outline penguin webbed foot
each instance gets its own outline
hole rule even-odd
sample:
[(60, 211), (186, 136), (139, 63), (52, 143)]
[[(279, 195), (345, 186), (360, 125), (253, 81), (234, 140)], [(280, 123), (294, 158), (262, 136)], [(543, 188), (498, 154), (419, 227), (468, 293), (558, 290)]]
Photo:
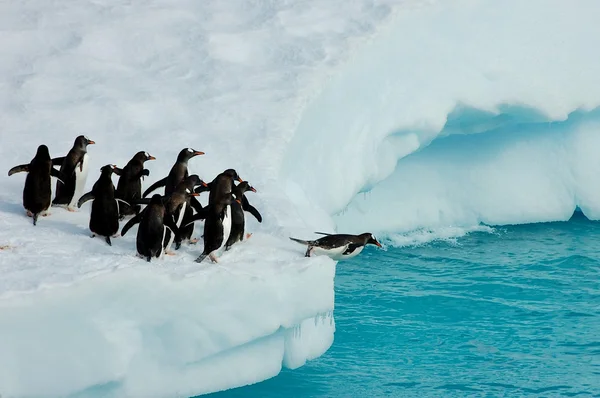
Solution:
[(311, 254), (313, 247), (309, 246), (306, 251), (305, 256), (306, 257), (311, 257)]
[(206, 254), (202, 254), (196, 258), (195, 262), (197, 263), (201, 263), (207, 256)]
[(218, 263), (218, 260), (215, 254), (213, 253), (209, 254), (209, 256), (210, 260), (214, 263)]

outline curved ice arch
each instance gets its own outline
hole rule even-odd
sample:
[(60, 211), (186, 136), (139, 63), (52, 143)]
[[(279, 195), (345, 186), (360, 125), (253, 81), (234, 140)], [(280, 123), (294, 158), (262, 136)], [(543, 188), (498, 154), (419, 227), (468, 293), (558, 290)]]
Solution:
[[(324, 88), (304, 112), (289, 150), (282, 175), (305, 191), (308, 200), (336, 217), (338, 228), (348, 229), (397, 230), (448, 223), (467, 224), (484, 220), (497, 223), (520, 222), (567, 218), (578, 204), (589, 217), (598, 214), (593, 203), (600, 196), (590, 185), (593, 172), (600, 170), (593, 148), (597, 148), (595, 114), (588, 113), (600, 104), (600, 53), (593, 51), (600, 29), (593, 20), (600, 10), (600, 4), (592, 0), (581, 0), (576, 5), (563, 1), (509, 1), (500, 3), (480, 0), (403, 10), (389, 29), (375, 38), (368, 48), (360, 52)], [(523, 191), (481, 192), (482, 187), (454, 179), (459, 170), (470, 167), (497, 168), (494, 159), (481, 154), (499, 154), (500, 149), (491, 147), (501, 142), (507, 148), (511, 139), (523, 143), (528, 132), (526, 126), (535, 126), (535, 137), (551, 147), (554, 152), (513, 151), (513, 161), (525, 164), (529, 155), (537, 170), (528, 179), (540, 182)], [(428, 156), (424, 149), (446, 136), (494, 132), (490, 138), (460, 137), (432, 147)], [(520, 177), (526, 179), (527, 173), (506, 170), (506, 175), (496, 172), (480, 177), (506, 179), (506, 186)], [(513, 195), (528, 197), (533, 193), (536, 198), (550, 201), (540, 208), (531, 200), (517, 200)], [(498, 212), (493, 208), (502, 198), (513, 206), (510, 211)], [(542, 183), (551, 173), (563, 175), (555, 185)], [(538, 169), (540, 158), (547, 155), (548, 169)], [(557, 121), (566, 121), (558, 135), (552, 133)], [(445, 162), (435, 162), (445, 149), (451, 151)], [(435, 167), (455, 168), (455, 173), (445, 173)], [(444, 196), (447, 191), (455, 188), (462, 194)], [(375, 188), (364, 200), (359, 194)], [(471, 150), (460, 150), (460, 145), (472, 146)], [(429, 173), (439, 173), (435, 178), (429, 178)], [(382, 216), (372, 218), (378, 210)]]

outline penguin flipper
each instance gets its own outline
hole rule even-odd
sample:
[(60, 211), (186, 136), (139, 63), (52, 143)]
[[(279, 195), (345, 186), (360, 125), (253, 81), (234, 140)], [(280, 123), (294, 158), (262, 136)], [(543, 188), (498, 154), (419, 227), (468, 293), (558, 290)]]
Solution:
[(137, 177), (138, 178), (143, 178), (144, 176), (148, 176), (150, 175), (150, 171), (147, 169), (143, 169), (143, 171), (142, 169)]
[(192, 216), (186, 224), (181, 227), (182, 228), (186, 227), (195, 222), (196, 221), (202, 220), (206, 219), (208, 212), (207, 208), (203, 208), (201, 212), (199, 212)]
[(206, 186), (201, 185), (195, 188), (193, 192), (198, 193), (207, 192), (211, 190), (212, 182), (208, 182), (210, 183), (206, 183)]
[(307, 245), (311, 245), (312, 242), (310, 241), (303, 240), (291, 237), (289, 237), (290, 240), (303, 244)]
[(64, 161), (66, 157), (56, 157), (58, 158), (53, 158), (51, 161), (53, 166), (61, 166)]
[(124, 236), (131, 227), (136, 224), (140, 222), (141, 220), (140, 214), (137, 214), (126, 223), (123, 227), (121, 231), (121, 236)]
[(64, 184), (67, 179), (66, 175), (62, 172), (58, 170), (54, 169), (54, 167), (51, 167), (50, 171), (50, 175), (56, 178), (61, 182)]
[(123, 169), (116, 167), (115, 168), (114, 166), (113, 171), (116, 175), (121, 176), (122, 174)]
[(77, 205), (79, 209), (85, 202), (95, 199), (93, 194), (92, 191), (90, 191), (82, 196), (78, 201)]
[(132, 207), (131, 204), (124, 200), (117, 198), (115, 198), (115, 199), (117, 206), (117, 214), (120, 214), (120, 209), (119, 202), (121, 202), (127, 205), (128, 206)]
[(166, 186), (167, 178), (168, 177), (164, 177), (163, 179), (157, 181), (148, 188), (146, 190), (143, 194), (142, 197), (146, 197), (148, 194), (157, 189), (161, 187)]
[(262, 217), (258, 210), (250, 204), (245, 196), (246, 195), (242, 195), (242, 206), (243, 210), (247, 211), (253, 215), (256, 218), (259, 223), (262, 223)]
[(29, 170), (29, 164), (22, 164), (24, 165), (19, 165), (14, 167), (9, 170), (8, 175), (9, 176), (10, 176), (16, 173), (23, 172), (28, 172)]
[(197, 198), (193, 196), (191, 197), (190, 198), (190, 203), (193, 209), (196, 210), (197, 213), (202, 213), (204, 210), (203, 206), (201, 204), (197, 199)]
[(329, 233), (319, 232), (315, 232), (313, 233), (327, 236), (331, 236), (333, 234)]

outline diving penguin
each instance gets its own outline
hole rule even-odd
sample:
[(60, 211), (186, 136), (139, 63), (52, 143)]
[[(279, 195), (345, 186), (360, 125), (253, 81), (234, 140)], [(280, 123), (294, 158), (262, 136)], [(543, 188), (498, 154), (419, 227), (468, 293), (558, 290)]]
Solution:
[(78, 204), (79, 208), (89, 200), (93, 200), (90, 217), (89, 227), (92, 233), (92, 238), (97, 235), (105, 237), (105, 240), (108, 245), (112, 245), (110, 237), (115, 237), (119, 229), (119, 201), (123, 205), (129, 205), (128, 203), (115, 197), (115, 188), (111, 177), (116, 166), (112, 165), (105, 165), (100, 169), (101, 174), (97, 181), (95, 182), (91, 191), (85, 194), (79, 199)]
[(245, 221), (245, 211), (249, 212), (260, 222), (262, 222), (262, 217), (256, 208), (252, 207), (245, 196), (245, 192), (250, 191), (257, 193), (256, 189), (249, 185), (248, 181), (244, 181), (233, 188), (233, 193), (240, 202), (236, 201), (231, 202), (231, 231), (228, 239), (226, 243), (226, 251), (235, 243), (244, 239)]
[[(146, 152), (140, 151), (134, 155), (132, 159), (121, 169), (115, 168), (113, 172), (119, 176), (116, 191), (116, 197), (126, 202), (133, 204), (134, 201), (142, 198), (141, 191), (141, 181), (144, 176), (149, 176), (149, 170), (144, 168), (145, 161), (155, 160), (155, 158)], [(131, 215), (138, 214), (141, 206), (122, 203), (119, 209), (119, 214), (121, 220), (126, 216)]]
[(75, 211), (74, 207), (84, 191), (87, 178), (88, 170), (89, 157), (87, 153), (87, 146), (96, 143), (81, 134), (76, 138), (73, 146), (66, 156), (53, 159), (53, 164), (61, 163), (60, 171), (64, 174), (66, 179), (64, 182), (58, 181), (56, 187), (55, 197), (51, 204), (54, 206), (66, 207), (70, 211)]
[(364, 233), (359, 235), (341, 234), (333, 234), (317, 233), (327, 235), (325, 237), (310, 241), (302, 240), (290, 237), (291, 240), (308, 246), (304, 257), (309, 257), (313, 254), (321, 255), (326, 255), (335, 260), (338, 260), (351, 258), (359, 254), (367, 244), (372, 244), (382, 248), (380, 243), (375, 239), (371, 233)]
[(152, 196), (149, 206), (148, 204), (141, 212), (129, 220), (123, 228), (120, 236), (124, 236), (133, 225), (139, 223), (136, 241), (136, 247), (138, 255), (150, 262), (153, 257), (160, 258), (163, 253), (165, 234), (167, 227), (177, 236), (179, 232), (177, 227), (171, 217), (166, 216), (165, 206), (160, 195), (156, 194)]
[(24, 207), (27, 211), (27, 215), (33, 218), (33, 225), (36, 225), (39, 215), (48, 215), (47, 210), (50, 206), (52, 193), (51, 188), (51, 176), (65, 181), (66, 177), (51, 166), (53, 165), (47, 145), (40, 145), (37, 149), (36, 155), (29, 164), (18, 165), (9, 170), (8, 176), (21, 172), (27, 172), (22, 198)]
[(168, 176), (154, 183), (143, 193), (143, 197), (145, 197), (150, 193), (163, 186), (165, 187), (164, 192), (165, 196), (170, 195), (176, 188), (179, 183), (188, 177), (188, 161), (192, 158), (199, 155), (204, 155), (204, 152), (198, 151), (191, 148), (183, 148), (180, 152), (175, 163), (171, 169)]

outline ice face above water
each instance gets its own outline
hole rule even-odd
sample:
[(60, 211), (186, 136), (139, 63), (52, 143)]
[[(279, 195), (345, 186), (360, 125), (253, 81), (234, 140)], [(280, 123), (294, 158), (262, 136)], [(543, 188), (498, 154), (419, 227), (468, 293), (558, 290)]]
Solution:
[(578, 205), (591, 217), (600, 217), (600, 185), (593, 182), (600, 168), (595, 148), (599, 148), (597, 114), (589, 112), (600, 104), (600, 53), (593, 50), (599, 32), (593, 17), (600, 9), (598, 2), (535, 1), (525, 2), (460, 1), (399, 12), (393, 24), (344, 66), (303, 113), (295, 136), (288, 150), (287, 162), (282, 175), (296, 182), (311, 202), (336, 215), (338, 231), (400, 231), (449, 225), (475, 225), (480, 222), (503, 224), (567, 219)]

